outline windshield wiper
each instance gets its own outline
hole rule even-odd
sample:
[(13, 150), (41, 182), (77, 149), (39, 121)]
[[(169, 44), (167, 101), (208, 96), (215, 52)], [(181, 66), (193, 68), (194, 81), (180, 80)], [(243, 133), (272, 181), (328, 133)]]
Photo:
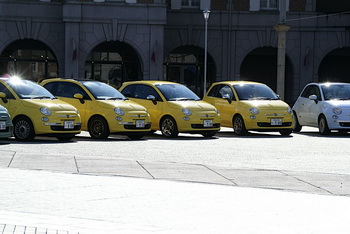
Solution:
[(31, 99), (54, 99), (48, 96), (34, 96), (36, 97), (31, 97)]
[(190, 100), (191, 101), (196, 101), (196, 99), (192, 98), (174, 98), (174, 100), (179, 101), (186, 101)]
[(125, 98), (117, 97), (111, 97), (109, 98), (104, 99), (106, 100), (125, 100)]

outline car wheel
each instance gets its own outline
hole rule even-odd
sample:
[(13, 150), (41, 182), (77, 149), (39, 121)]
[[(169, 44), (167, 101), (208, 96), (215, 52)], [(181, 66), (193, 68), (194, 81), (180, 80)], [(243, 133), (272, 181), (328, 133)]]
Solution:
[(318, 128), (319, 126), (319, 131), (321, 135), (329, 135), (330, 133), (330, 129), (329, 129), (327, 121), (325, 116), (321, 116), (319, 119)]
[(26, 117), (21, 117), (14, 120), (14, 135), (16, 140), (21, 141), (31, 141), (35, 138), (35, 134), (34, 127), (30, 119)]
[(288, 136), (294, 131), (292, 130), (281, 130), (280, 133), (282, 136)]
[(178, 133), (177, 125), (175, 121), (172, 117), (166, 117), (162, 119), (161, 124), (161, 130), (162, 134), (166, 137), (175, 137), (177, 136), (179, 132)]
[(109, 128), (107, 122), (103, 117), (97, 116), (98, 117), (93, 117), (89, 122), (88, 129), (90, 136), (95, 139), (106, 139), (110, 135)]
[(293, 112), (295, 119), (295, 124), (294, 125), (293, 132), (297, 132), (296, 133), (301, 131), (302, 127), (299, 122), (297, 116), (295, 112)]
[(233, 122), (233, 126), (234, 132), (238, 135), (243, 135), (247, 134), (248, 131), (246, 130), (243, 118), (239, 115), (238, 115), (234, 117)]
[(75, 136), (75, 134), (62, 134), (64, 135), (60, 135), (56, 137), (58, 140), (63, 141), (68, 141), (72, 140)]
[(144, 135), (145, 134), (131, 134), (127, 135), (129, 139), (133, 140), (137, 140), (141, 139)]
[(205, 132), (207, 133), (202, 133), (203, 137), (208, 138), (210, 138), (216, 135), (216, 132)]

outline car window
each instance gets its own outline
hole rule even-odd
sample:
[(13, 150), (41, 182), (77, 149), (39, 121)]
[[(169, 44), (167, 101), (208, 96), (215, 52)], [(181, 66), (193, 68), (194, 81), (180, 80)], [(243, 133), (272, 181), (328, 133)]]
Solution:
[(85, 86), (96, 99), (101, 100), (118, 100), (116, 99), (124, 100), (127, 98), (126, 97), (116, 89), (108, 84), (96, 81), (82, 81), (81, 83)]
[(156, 99), (158, 101), (162, 101), (159, 94), (157, 92), (154, 88), (148, 85), (140, 84), (139, 84), (135, 86), (134, 94), (133, 97), (136, 98), (143, 99), (147, 99), (147, 98), (149, 95), (153, 95)]
[(19, 97), (19, 98), (24, 99), (55, 99), (55, 98), (48, 90), (36, 83), (28, 80), (14, 79), (10, 79), (12, 80), (7, 81), (7, 83)]
[(166, 100), (171, 101), (177, 101), (194, 100), (196, 101), (201, 99), (195, 94), (195, 93), (185, 86), (181, 84), (157, 84), (156, 86), (160, 91), (166, 99)]
[(121, 92), (124, 96), (132, 98), (135, 98), (135, 89), (137, 85), (129, 85), (125, 87)]
[(325, 99), (326, 100), (330, 100), (334, 99), (341, 100), (349, 100), (350, 98), (350, 85), (346, 84), (339, 84), (335, 85), (322, 85), (322, 89)]
[(226, 85), (222, 85), (224, 86), (222, 87), (218, 90), (219, 97), (222, 98), (225, 96), (223, 95), (229, 95), (231, 100), (234, 100), (235, 99), (233, 93), (232, 88), (231, 90), (230, 86)]
[(83, 95), (83, 98), (89, 100), (90, 98), (86, 92), (79, 86), (70, 82), (52, 82), (45, 85), (43, 86), (56, 96), (61, 97), (70, 98), (74, 98), (74, 95), (78, 93)]
[(317, 100), (321, 101), (321, 94), (318, 86), (314, 85), (309, 85), (311, 86), (306, 87), (302, 94), (301, 93), (301, 97), (308, 98), (312, 95), (316, 95), (317, 96)]
[(9, 88), (6, 88), (1, 82), (0, 85), (0, 92), (6, 93), (5, 94), (7, 99), (15, 99), (14, 97), (8, 89)]
[(242, 100), (278, 100), (279, 98), (275, 92), (265, 84), (243, 84), (245, 83), (241, 84), (233, 85), (234, 89), (235, 89), (239, 99)]

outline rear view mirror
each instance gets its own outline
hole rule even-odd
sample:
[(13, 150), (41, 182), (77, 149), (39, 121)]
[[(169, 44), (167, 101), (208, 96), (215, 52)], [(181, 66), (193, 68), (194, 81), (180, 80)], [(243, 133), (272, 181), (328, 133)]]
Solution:
[(318, 102), (318, 97), (315, 95), (311, 95), (310, 94), (309, 99), (315, 101), (316, 105)]
[(2, 92), (0, 92), (0, 98), (4, 101), (2, 102), (7, 103), (8, 101), (6, 98), (6, 94)]
[(224, 94), (222, 97), (222, 98), (227, 100), (229, 104), (230, 103), (231, 105), (232, 101), (232, 100), (229, 94)]
[(157, 103), (155, 96), (151, 95), (148, 95), (147, 98), (147, 100), (151, 100), (155, 106)]
[(83, 98), (83, 95), (79, 93), (75, 93), (77, 94), (74, 94), (74, 98), (79, 99), (82, 104), (86, 103), (85, 102)]

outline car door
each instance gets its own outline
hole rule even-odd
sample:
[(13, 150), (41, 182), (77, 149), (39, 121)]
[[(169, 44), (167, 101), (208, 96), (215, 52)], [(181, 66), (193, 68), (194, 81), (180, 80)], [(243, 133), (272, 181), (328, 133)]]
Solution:
[(19, 110), (17, 108), (19, 105), (15, 103), (20, 101), (17, 97), (17, 100), (14, 95), (11, 92), (4, 84), (0, 83), (0, 92), (5, 93), (5, 98), (0, 99), (0, 104), (4, 106), (9, 112), (12, 118), (17, 114)]
[[(208, 93), (208, 95), (203, 99), (206, 101), (215, 106), (218, 110), (220, 114), (221, 119), (221, 123), (223, 126), (232, 127), (232, 119), (233, 115), (236, 111), (236, 107), (235, 106), (236, 100), (231, 87), (229, 85), (225, 84), (218, 84), (213, 87)], [(225, 96), (227, 97), (228, 96), (230, 98), (224, 98)]]
[[(78, 85), (70, 82), (66, 82), (62, 81), (64, 82), (51, 82), (44, 85), (45, 88), (47, 89), (54, 95), (61, 100), (66, 102), (72, 105), (76, 108), (78, 109), (82, 122), (82, 128), (86, 129), (88, 120), (91, 115), (91, 104), (91, 97)], [(82, 99), (78, 99), (73, 96), (78, 93), (82, 95), (83, 97)]]
[[(148, 111), (150, 115), (151, 119), (152, 126), (152, 130), (158, 130), (159, 128), (159, 123), (160, 119), (163, 114), (164, 104), (165, 106), (165, 100), (163, 100), (157, 90), (153, 86), (145, 84), (133, 84), (125, 87), (121, 92), (124, 96), (128, 97), (131, 100), (145, 107)], [(151, 100), (150, 97), (154, 97), (154, 100)]]
[[(309, 85), (303, 92), (300, 98), (300, 100), (298, 100), (299, 111), (298, 115), (299, 119), (298, 119), (300, 124), (303, 125), (314, 126), (318, 126), (318, 116), (319, 116), (322, 104), (322, 100), (320, 90), (318, 86), (316, 85)], [(309, 96), (316, 95), (318, 99), (314, 100), (311, 100)]]

